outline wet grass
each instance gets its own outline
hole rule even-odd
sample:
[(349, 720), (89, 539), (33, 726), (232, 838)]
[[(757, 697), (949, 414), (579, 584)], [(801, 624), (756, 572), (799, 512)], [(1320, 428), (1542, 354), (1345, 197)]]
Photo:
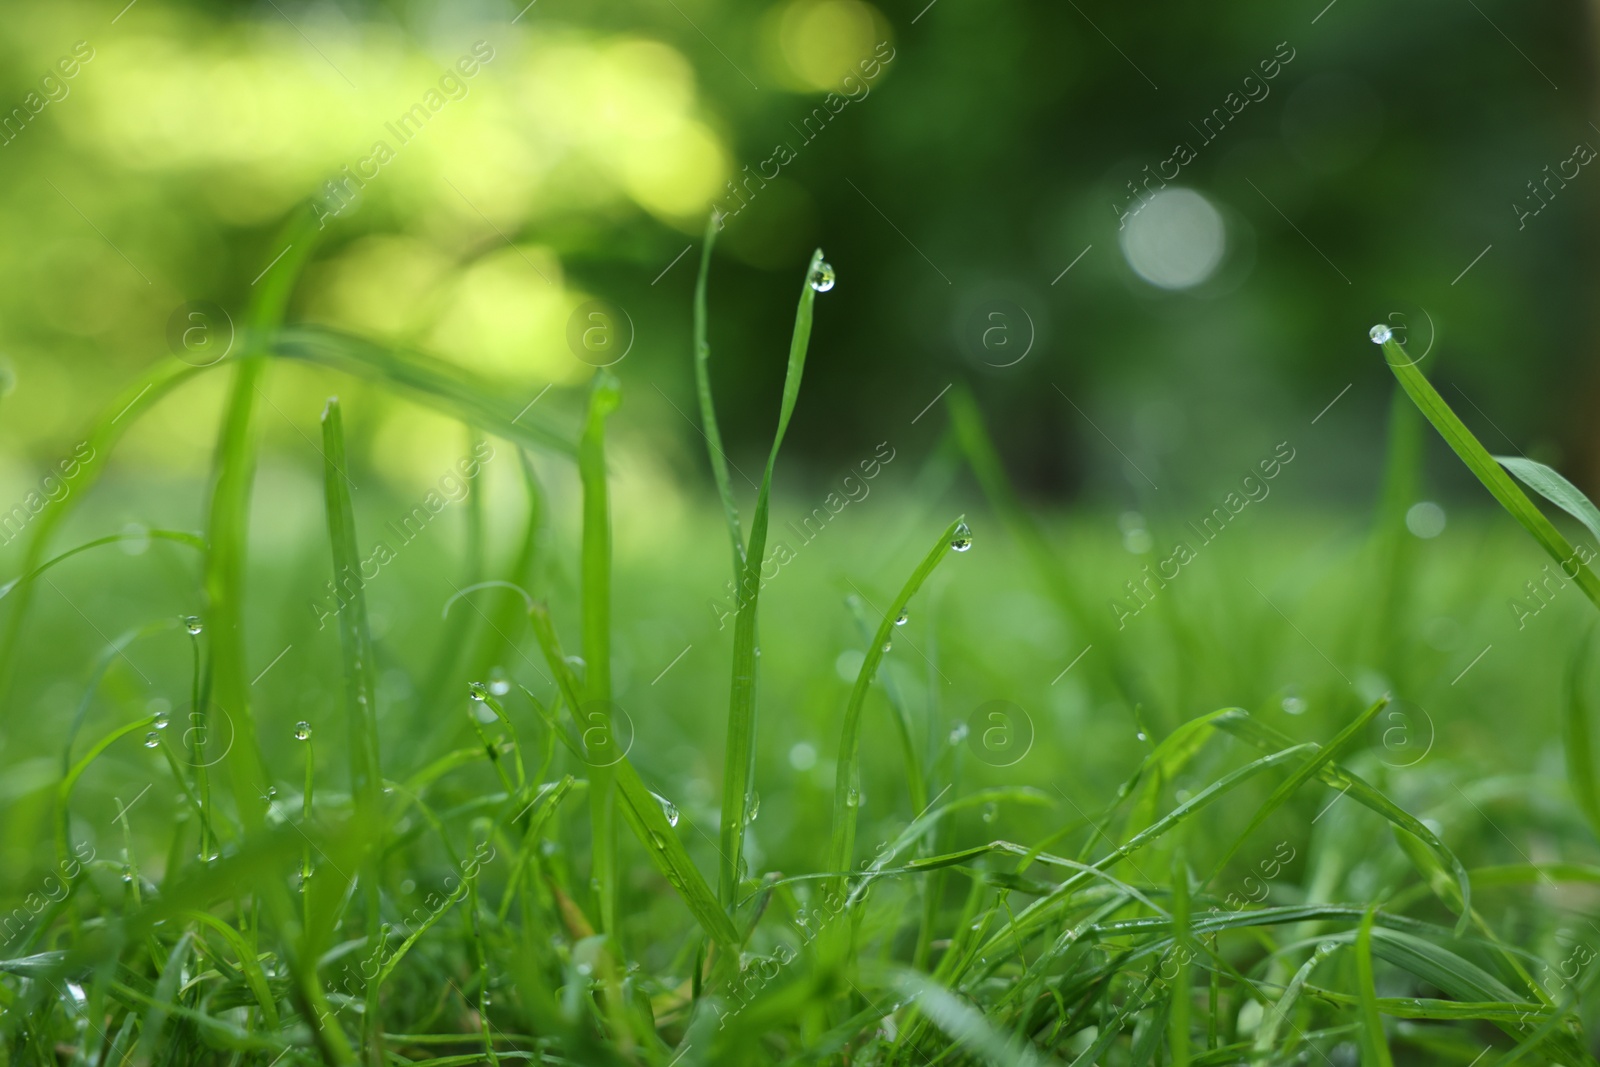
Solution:
[[(715, 422), (711, 233), (695, 294), (692, 372), (718, 498), (673, 521), (641, 511), (617, 465), (629, 445), (624, 374), (600, 370), (587, 390), (528, 411), (458, 368), (284, 323), (296, 262), (264, 288), (241, 353), (211, 369), (155, 370), (91, 429), (90, 482), (156, 398), (204, 373), (228, 379), (211, 475), (199, 489), (203, 529), (105, 535), (110, 513), (80, 489), (35, 523), (14, 584), (7, 587), (6, 901), (0, 920), (0, 1032), (8, 1064), (875, 1064), (1590, 1063), (1600, 875), (1585, 602), (1561, 589), (1600, 590), (1578, 551), (1505, 471), (1587, 526), (1594, 509), (1547, 468), (1488, 456), (1395, 343), (1383, 349), (1403, 388), (1370, 517), (1262, 510), (1159, 588), (1131, 622), (1102, 607), (1153, 556), (1121, 545), (1100, 516), (1038, 513), (1017, 501), (976, 400), (958, 386), (940, 406), (934, 440), (775, 571), (772, 519), (810, 506), (774, 475), (801, 388), (813, 317), (827, 314), (819, 253), (805, 269), (772, 444), (746, 525)], [(472, 482), (456, 517), (368, 574), (375, 531), (400, 502), (347, 443), (345, 422), (377, 388), (464, 421), (463, 450), (517, 458)], [(288, 373), (352, 390), (322, 409), (320, 537), (287, 546), (261, 539), (262, 510), (308, 506), (258, 494), (263, 400)], [(1556, 584), (1505, 515), (1469, 512), (1434, 542), (1405, 532), (1427, 440), (1419, 410), (1566, 576)], [(299, 593), (331, 578), (336, 612), (307, 612)], [(1531, 580), (1546, 592), (1532, 621), (1505, 607)], [(170, 490), (149, 486), (150, 519), (171, 510)], [(703, 608), (733, 578), (733, 615)]]

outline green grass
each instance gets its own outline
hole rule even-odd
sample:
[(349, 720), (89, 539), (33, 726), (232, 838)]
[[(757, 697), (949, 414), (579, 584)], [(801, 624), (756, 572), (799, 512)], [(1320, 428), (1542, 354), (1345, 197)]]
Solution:
[[(694, 298), (691, 374), (715, 488), (674, 519), (616, 471), (641, 443), (629, 418), (627, 367), (526, 413), (491, 385), (421, 355), (285, 324), (298, 259), (278, 266), (249, 315), (244, 351), (213, 369), (153, 372), (91, 429), (94, 477), (156, 396), (214, 375), (227, 381), (210, 478), (181, 488), (135, 481), (150, 533), (106, 534), (116, 510), (79, 491), (41, 518), (1, 599), (11, 718), (5, 740), (5, 911), (0, 913), (0, 1062), (19, 1064), (873, 1064), (1592, 1063), (1600, 809), (1590, 736), (1589, 604), (1555, 594), (1526, 627), (1506, 607), (1542, 564), (1503, 516), (1459, 508), (1437, 542), (1411, 539), (1403, 515), (1425, 482), (1422, 414), (1558, 565), (1576, 550), (1507, 473), (1585, 525), (1595, 509), (1548, 467), (1490, 457), (1395, 344), (1384, 349), (1402, 387), (1370, 520), (1269, 504), (1219, 540), (1124, 630), (1104, 604), (1147, 561), (1122, 548), (1103, 514), (1039, 512), (1019, 502), (974, 395), (958, 387), (874, 490), (770, 575), (774, 522), (814, 502), (774, 470), (800, 392), (811, 328), (829, 309), (804, 276), (773, 441), (745, 531), (714, 411), (709, 230)], [(473, 481), (460, 510), (367, 577), (364, 552), (407, 498), (367, 462), (361, 411), (382, 391), (462, 420), (469, 451), (485, 441), (517, 460)], [(263, 499), (258, 470), (311, 465), (260, 413), (280, 381), (327, 396), (312, 493)], [(331, 574), (345, 593), (329, 627), (303, 606)], [(729, 574), (740, 592), (731, 632), (704, 605)], [(294, 508), (320, 514), (297, 542), (261, 536)], [(998, 698), (1022, 710), (1000, 727), (980, 712)], [(1593, 597), (1600, 585), (1580, 562), (1570, 580)], [(1154, 518), (1158, 537), (1176, 537), (1178, 513)]]

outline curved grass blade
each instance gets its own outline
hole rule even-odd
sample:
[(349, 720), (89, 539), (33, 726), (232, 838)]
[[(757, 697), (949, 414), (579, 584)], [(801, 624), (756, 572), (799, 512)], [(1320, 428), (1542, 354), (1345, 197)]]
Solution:
[(1380, 711), (1389, 703), (1388, 696), (1380, 698), (1364, 712), (1356, 717), (1327, 744), (1319, 746), (1300, 768), (1278, 787), (1257, 810), (1250, 823), (1218, 861), (1207, 883), (1213, 882), (1231, 859), (1260, 825), (1301, 787), (1344, 751)]
[(1574, 548), (1486, 450), (1416, 367), (1411, 363), (1397, 343), (1391, 339), (1382, 345), (1386, 361), (1401, 385), (1443, 438), (1495, 498), (1562, 568), (1564, 575), (1570, 567), (1575, 570), (1573, 578), (1595, 606), (1600, 607), (1600, 577), (1576, 555)]
[[(846, 708), (837, 763), (828, 869), (835, 872), (848, 872), (851, 867), (860, 796), (859, 775), (859, 749), (861, 717), (866, 696), (882, 659), (884, 647), (889, 641), (900, 613), (942, 560), (953, 551), (951, 543), (963, 521), (959, 516), (944, 531), (889, 605), (869, 645)], [(841, 875), (835, 878), (834, 889), (840, 888)]]
[(182, 531), (159, 529), (150, 529), (141, 533), (116, 534), (94, 539), (59, 554), (44, 562), (25, 573), (0, 586), (0, 598), (6, 597), (19, 586), (30, 582), (51, 568), (80, 553), (108, 544), (149, 539), (164, 540), (186, 545), (202, 552), (206, 550), (206, 543), (200, 536)]
[(704, 238), (700, 266), (694, 292), (694, 367), (703, 431), (707, 441), (709, 459), (727, 523), (732, 545), (733, 575), (736, 582), (740, 579), (745, 553), (737, 507), (733, 494), (728, 466), (716, 417), (709, 374), (710, 349), (708, 339), (707, 306), (707, 287), (712, 251), (717, 230), (715, 214), (708, 221)]
[(325, 366), (349, 375), (390, 385), (409, 398), (503, 438), (560, 455), (576, 457), (576, 443), (546, 423), (544, 415), (524, 409), (520, 412), (515, 402), (506, 398), (505, 388), (447, 362), (418, 353), (386, 347), (367, 340), (323, 328), (303, 327), (279, 331), (271, 339), (268, 351), (273, 355)]
[(776, 431), (759, 489), (750, 533), (735, 592), (737, 602), (720, 827), (719, 899), (729, 906), (737, 898), (743, 865), (743, 836), (754, 789), (756, 714), (756, 663), (755, 650), (757, 611), (769, 520), (769, 502), (775, 462), (798, 397), (811, 333), (816, 292), (808, 281), (823, 259), (821, 249), (816, 249), (808, 265), (797, 310)]
[(1190, 1018), (1192, 994), (1191, 962), (1195, 955), (1189, 919), (1189, 873), (1181, 846), (1174, 854), (1172, 869), (1173, 906), (1172, 911), (1173, 949), (1176, 955), (1177, 971), (1172, 981), (1171, 1008), (1169, 1015), (1169, 1040), (1174, 1067), (1188, 1067), (1190, 1060)]
[(1583, 524), (1596, 539), (1600, 542), (1600, 510), (1574, 485), (1561, 474), (1547, 465), (1522, 457), (1494, 456), (1495, 460), (1545, 499), (1563, 510)]
[[(179, 385), (200, 374), (204, 369), (176, 361), (164, 361), (131, 384), (109, 404), (85, 437), (84, 445), (90, 450), (87, 458), (75, 453), (79, 464), (73, 492), (41, 511), (33, 525), (22, 559), (21, 570), (25, 576), (40, 571), (49, 538), (103, 473), (111, 452), (124, 431), (145, 412)], [(25, 582), (11, 606), (0, 641), (0, 700), (9, 695), (21, 628), (31, 601), (32, 586)]]
[(1283, 993), (1270, 1011), (1265, 1014), (1257, 1031), (1253, 1047), (1258, 1054), (1265, 1054), (1276, 1046), (1278, 1032), (1284, 1023), (1288, 1022), (1294, 1010), (1294, 1006), (1314, 969), (1335, 950), (1339, 947), (1337, 942), (1324, 942), (1315, 949), (1309, 959), (1298, 969)]
[(904, 968), (891, 971), (890, 980), (903, 999), (915, 999), (918, 1011), (960, 1048), (993, 1067), (1043, 1067), (1061, 1062), (1042, 1053), (1018, 1037), (1006, 1037), (973, 1005), (927, 976)]
[[(1450, 869), (1460, 896), (1457, 935), (1464, 932), (1471, 918), (1471, 886), (1465, 866), (1431, 829), (1367, 782), (1340, 764), (1328, 762), (1321, 765), (1317, 773), (1321, 780), (1384, 818), (1399, 829), (1422, 841)], [(1262, 751), (1269, 751), (1292, 742), (1282, 732), (1257, 720), (1243, 709), (1230, 709), (1231, 713), (1215, 719), (1218, 726)]]
[[(642, 781), (625, 754), (611, 766), (624, 819), (639, 838), (651, 860), (683, 900), (708, 936), (719, 946), (725, 962), (737, 962), (740, 941), (731, 920), (689, 856), (657, 800)], [(529, 612), (533, 630), (570, 710), (584, 707), (578, 683), (563, 654), (546, 606), (537, 603)]]

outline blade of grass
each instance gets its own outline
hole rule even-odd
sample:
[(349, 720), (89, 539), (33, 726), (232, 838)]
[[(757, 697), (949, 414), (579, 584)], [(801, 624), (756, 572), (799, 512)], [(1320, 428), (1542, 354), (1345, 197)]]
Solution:
[(526, 409), (507, 397), (506, 386), (479, 377), (444, 361), (413, 352), (392, 348), (323, 328), (298, 327), (273, 333), (268, 350), (272, 355), (322, 365), (356, 377), (382, 382), (416, 401), (507, 440), (569, 457), (576, 457), (576, 443), (548, 423), (544, 414)]
[(1389, 703), (1388, 696), (1380, 698), (1364, 712), (1358, 715), (1328, 743), (1321, 746), (1275, 790), (1257, 810), (1246, 828), (1218, 860), (1206, 884), (1213, 882), (1231, 859), (1260, 825), (1302, 786), (1340, 755), (1381, 710)]
[(737, 612), (734, 639), (719, 846), (722, 863), (719, 874), (719, 898), (729, 907), (737, 899), (743, 864), (743, 839), (754, 787), (756, 715), (756, 619), (769, 520), (770, 491), (775, 462), (798, 397), (811, 333), (816, 292), (808, 281), (823, 259), (820, 248), (812, 255), (802, 285), (791, 342), (777, 427), (759, 490), (748, 543), (736, 587)]
[(1563, 569), (1575, 568), (1573, 578), (1595, 606), (1600, 609), (1600, 578), (1576, 555), (1572, 546), (1487, 451), (1416, 367), (1411, 364), (1398, 344), (1391, 339), (1382, 345), (1390, 369), (1417, 406), (1466, 465), (1495, 498)]
[(1173, 948), (1177, 964), (1177, 971), (1172, 981), (1171, 1008), (1169, 1015), (1169, 1038), (1173, 1067), (1188, 1067), (1190, 1060), (1190, 1019), (1192, 992), (1191, 963), (1194, 957), (1189, 917), (1189, 874), (1181, 845), (1175, 852), (1172, 867), (1172, 914)]
[[(74, 491), (41, 512), (33, 523), (20, 566), (22, 575), (33, 575), (43, 570), (44, 554), (51, 536), (79, 504), (106, 468), (111, 452), (123, 434), (138, 418), (180, 385), (206, 370), (177, 361), (164, 361), (129, 385), (106, 407), (85, 436), (88, 457), (75, 452), (79, 472), (73, 480)], [(8, 698), (13, 677), (17, 648), (32, 595), (32, 585), (24, 581), (11, 606), (0, 641), (0, 699)]]
[(1545, 465), (1523, 457), (1495, 456), (1495, 460), (1536, 492), (1581, 522), (1599, 542), (1600, 540), (1600, 510), (1575, 486), (1557, 471)]
[(1584, 681), (1585, 654), (1592, 641), (1592, 626), (1590, 633), (1578, 644), (1570, 661), (1565, 680), (1566, 699), (1563, 703), (1562, 732), (1568, 782), (1578, 807), (1590, 825), (1591, 830), (1600, 838), (1600, 787), (1596, 780), (1592, 739)]
[[(739, 940), (731, 920), (680, 842), (659, 803), (640, 778), (625, 754), (612, 766), (616, 787), (621, 799), (623, 816), (644, 846), (652, 862), (677, 892), (708, 936), (717, 944), (725, 960), (737, 966)], [(570, 710), (583, 707), (579, 685), (562, 651), (546, 606), (537, 603), (529, 612), (533, 630)]]
[(1378, 907), (1375, 903), (1367, 909), (1361, 920), (1356, 941), (1357, 984), (1360, 997), (1363, 1042), (1367, 1055), (1363, 1058), (1375, 1067), (1394, 1067), (1378, 1008), (1373, 969), (1372, 954), (1373, 921)]
[(727, 523), (732, 545), (733, 575), (736, 582), (740, 579), (745, 551), (725, 453), (715, 412), (709, 373), (710, 349), (708, 339), (707, 306), (707, 287), (712, 251), (717, 230), (715, 214), (708, 221), (704, 238), (700, 266), (694, 293), (694, 366), (703, 431), (707, 441), (709, 459)]
[[(606, 737), (610, 739), (609, 705), (611, 693), (610, 643), (610, 587), (611, 537), (604, 443), (604, 420), (620, 404), (620, 383), (604, 369), (596, 371), (591, 388), (588, 411), (578, 450), (579, 473), (583, 491), (581, 564), (582, 644), (586, 664), (585, 687), (586, 701), (571, 704), (575, 716), (593, 709), (606, 718)], [(598, 888), (601, 931), (618, 937), (617, 900), (619, 877), (617, 862), (616, 801), (611, 767), (603, 763), (593, 766), (589, 796), (593, 842), (593, 876)]]
[(869, 644), (846, 708), (837, 759), (832, 828), (827, 869), (836, 875), (829, 883), (836, 894), (842, 889), (845, 873), (850, 870), (860, 801), (859, 754), (861, 715), (867, 693), (876, 674), (900, 613), (942, 560), (952, 552), (952, 540), (963, 523), (963, 517), (958, 517), (942, 533), (887, 608)]

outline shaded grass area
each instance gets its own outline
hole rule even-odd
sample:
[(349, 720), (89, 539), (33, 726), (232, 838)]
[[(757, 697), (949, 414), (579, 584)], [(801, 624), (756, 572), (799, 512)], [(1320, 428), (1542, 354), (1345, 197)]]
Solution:
[[(612, 468), (623, 383), (606, 371), (560, 415), (517, 413), (491, 386), (419, 356), (279, 326), (287, 288), (272, 289), (251, 316), (253, 344), (222, 368), (232, 386), (200, 534), (131, 535), (52, 564), (56, 518), (42, 526), (10, 600), (15, 637), (4, 791), (9, 911), (0, 917), (0, 1030), (13, 1063), (879, 1063), (1593, 1062), (1585, 1028), (1600, 941), (1586, 678), (1573, 668), (1588, 607), (1499, 516), (1467, 514), (1436, 540), (1412, 539), (1403, 518), (1420, 485), (1420, 419), (1398, 403), (1375, 517), (1354, 521), (1263, 502), (1169, 573), (1167, 545), (1191, 538), (1181, 514), (1152, 518), (1144, 542), (1106, 516), (1034, 513), (1013, 497), (980, 409), (959, 387), (939, 410), (944, 436), (771, 569), (773, 519), (812, 507), (772, 489), (783, 424), (798, 401), (816, 288), (803, 286), (777, 432), (747, 531), (714, 432), (706, 256), (696, 302), (700, 399), (719, 495), (670, 520), (649, 512)], [(325, 408), (318, 478), (252, 506), (262, 406), (274, 373), (341, 373), (373, 381), (469, 422), (462, 454), (516, 457), (466, 484), (456, 512), (379, 554), (367, 547), (411, 509), (345, 446), (350, 399)], [(321, 512), (297, 540), (274, 542), (272, 508)], [(147, 487), (150, 510), (183, 513), (171, 488)], [(109, 520), (77, 497), (86, 542)], [(1421, 375), (1402, 381), (1436, 425)]]

